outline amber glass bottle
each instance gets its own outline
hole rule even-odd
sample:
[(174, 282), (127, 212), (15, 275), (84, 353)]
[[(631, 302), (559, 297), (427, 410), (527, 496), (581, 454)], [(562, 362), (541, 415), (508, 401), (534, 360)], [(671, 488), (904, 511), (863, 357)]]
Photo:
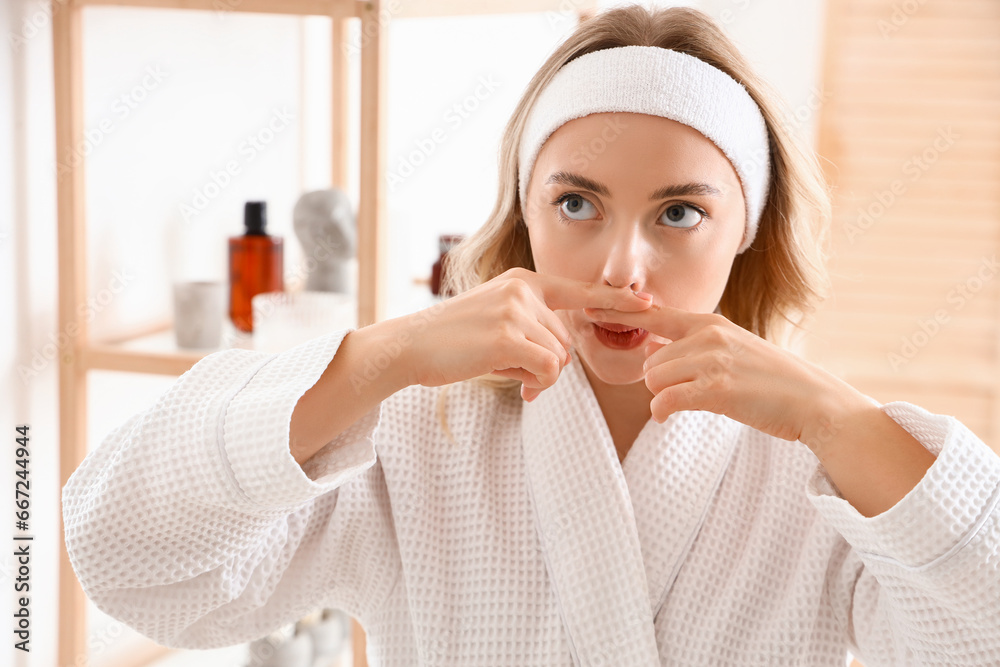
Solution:
[(444, 289), (444, 281), (447, 274), (447, 254), (452, 247), (464, 240), (464, 235), (456, 235), (439, 235), (439, 259), (432, 265), (432, 273), (430, 283), (430, 287), (432, 294), (441, 298), (446, 298), (455, 295), (449, 291)]
[(252, 307), (252, 297), (262, 292), (283, 291), (283, 238), (275, 236), (266, 233), (266, 202), (247, 202), (245, 206), (245, 235), (229, 238), (229, 261), (230, 293), (229, 316), (235, 327), (241, 331), (248, 333), (253, 332)]

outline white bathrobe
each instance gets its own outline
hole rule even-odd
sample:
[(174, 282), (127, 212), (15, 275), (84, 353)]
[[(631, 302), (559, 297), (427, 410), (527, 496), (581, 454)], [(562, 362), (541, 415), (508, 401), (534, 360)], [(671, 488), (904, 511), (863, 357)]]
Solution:
[[(885, 404), (882, 409), (938, 457), (922, 482), (896, 506), (876, 518), (864, 518), (840, 497), (810, 451), (709, 412), (683, 412), (645, 426), (622, 465), (577, 356), (552, 387), (530, 404), (469, 382), (449, 386), (444, 404), (453, 442), (438, 424), (439, 388), (409, 387), (385, 400), (300, 468), (288, 451), (288, 430), (295, 403), (327, 367), (345, 333), (340, 331), (276, 355), (237, 349), (218, 351), (199, 362), (151, 407), (112, 432), (69, 479), (63, 494), (66, 545), (82, 587), (99, 608), (165, 646), (210, 648), (250, 641), (322, 607), (342, 608), (360, 620), (367, 632), (369, 665), (533, 666), (616, 665), (842, 666), (849, 649), (871, 667), (879, 665), (1000, 665), (1000, 458), (953, 417), (935, 415), (904, 402)], [(388, 356), (369, 364), (369, 378)]]

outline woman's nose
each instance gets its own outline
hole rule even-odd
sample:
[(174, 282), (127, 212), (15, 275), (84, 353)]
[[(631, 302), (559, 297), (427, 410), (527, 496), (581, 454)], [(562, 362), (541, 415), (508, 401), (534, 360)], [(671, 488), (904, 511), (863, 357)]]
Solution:
[(603, 277), (606, 283), (615, 287), (628, 287), (639, 292), (644, 286), (646, 275), (646, 266), (651, 255), (649, 245), (638, 230), (632, 229), (627, 232), (618, 234), (608, 248), (604, 266)]

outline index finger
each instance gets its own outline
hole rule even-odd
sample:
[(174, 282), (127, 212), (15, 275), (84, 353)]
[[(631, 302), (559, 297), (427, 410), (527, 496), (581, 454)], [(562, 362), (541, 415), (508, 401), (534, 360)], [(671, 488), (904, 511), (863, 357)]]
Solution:
[(621, 310), (627, 312), (635, 312), (644, 310), (652, 304), (652, 295), (637, 293), (626, 287), (615, 287), (558, 276), (546, 274), (537, 274), (544, 301), (551, 310), (566, 310), (590, 308)]

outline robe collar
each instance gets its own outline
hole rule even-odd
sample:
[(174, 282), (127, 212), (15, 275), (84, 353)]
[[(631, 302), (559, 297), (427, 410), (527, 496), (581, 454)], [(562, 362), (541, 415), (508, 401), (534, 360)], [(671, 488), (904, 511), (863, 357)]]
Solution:
[(730, 461), (742, 425), (723, 416), (701, 411), (677, 412), (661, 424), (649, 419), (621, 464), (600, 407), (574, 349), (572, 363), (563, 369), (557, 382), (531, 402), (522, 404), (522, 440), (537, 531), (576, 665), (660, 665), (653, 623), (695, 538)]

